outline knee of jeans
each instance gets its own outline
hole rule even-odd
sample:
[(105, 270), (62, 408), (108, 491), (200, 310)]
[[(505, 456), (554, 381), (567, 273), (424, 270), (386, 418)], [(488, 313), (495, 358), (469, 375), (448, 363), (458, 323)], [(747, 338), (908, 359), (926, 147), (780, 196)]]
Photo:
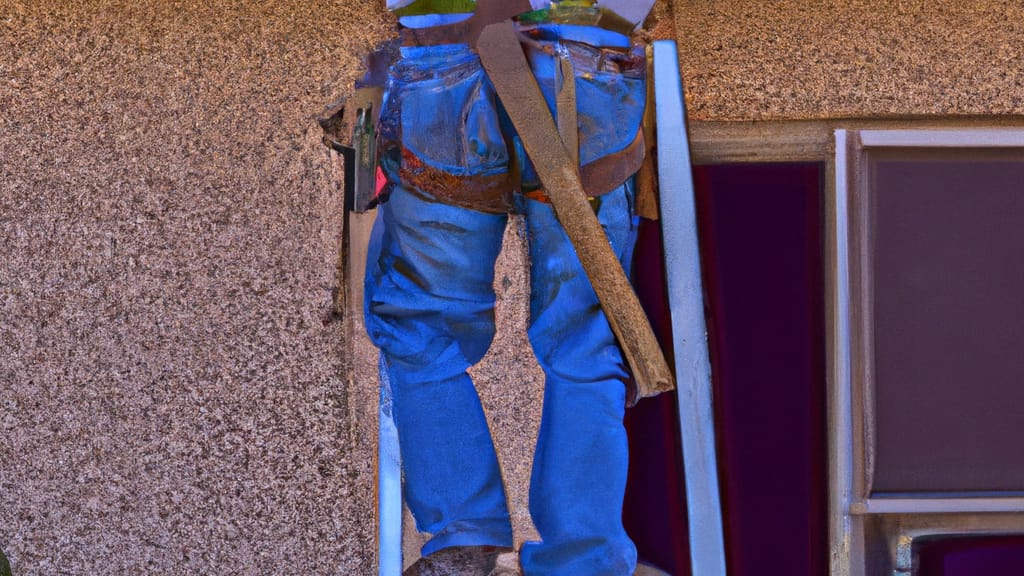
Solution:
[[(455, 375), (467, 367), (480, 361), (487, 351), (496, 332), (493, 313), (474, 314), (470, 319), (447, 317), (444, 310), (417, 313), (413, 315), (389, 314), (389, 306), (370, 306), (366, 320), (368, 334), (372, 342), (394, 362), (411, 371), (438, 373), (438, 377)], [(446, 370), (452, 374), (440, 374)]]
[[(568, 382), (587, 382), (612, 379), (627, 379), (627, 374), (621, 349), (605, 317), (598, 306), (578, 308), (568, 315), (562, 310), (548, 309), (536, 314), (528, 331), (529, 340), (539, 364), (548, 375)], [(551, 306), (567, 305), (563, 302), (554, 301)]]
[(589, 385), (614, 383), (615, 386), (623, 388), (630, 378), (629, 370), (617, 346), (613, 345), (592, 355), (578, 355), (569, 357), (549, 356), (542, 359), (538, 354), (538, 362), (549, 380), (553, 380), (565, 384), (576, 384)]

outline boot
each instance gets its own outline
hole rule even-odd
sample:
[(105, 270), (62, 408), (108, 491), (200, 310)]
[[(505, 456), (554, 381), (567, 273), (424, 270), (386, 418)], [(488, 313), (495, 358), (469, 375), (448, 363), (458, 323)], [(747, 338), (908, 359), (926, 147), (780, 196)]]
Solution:
[(511, 552), (511, 548), (494, 546), (455, 546), (442, 549), (426, 557), (420, 559), (403, 572), (403, 576), (489, 576), (495, 568), (498, 556), (504, 553)]

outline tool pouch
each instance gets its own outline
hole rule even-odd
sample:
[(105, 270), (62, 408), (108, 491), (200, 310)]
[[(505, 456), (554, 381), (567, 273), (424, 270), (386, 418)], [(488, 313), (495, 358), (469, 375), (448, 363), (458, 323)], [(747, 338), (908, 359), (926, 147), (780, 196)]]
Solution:
[[(380, 123), (380, 163), (385, 175), (413, 193), (435, 200), (486, 212), (505, 213), (513, 206), (512, 192), (521, 190), (534, 199), (546, 199), (536, 174), (476, 54), (466, 43), (401, 47), (401, 57), (389, 69)], [(598, 196), (615, 189), (640, 169), (644, 157), (643, 118), (646, 67), (642, 48), (601, 48), (574, 41), (555, 40), (551, 29), (535, 25), (523, 33), (523, 47), (550, 109), (555, 108), (557, 53), (572, 60), (577, 90), (580, 172), (588, 196)]]

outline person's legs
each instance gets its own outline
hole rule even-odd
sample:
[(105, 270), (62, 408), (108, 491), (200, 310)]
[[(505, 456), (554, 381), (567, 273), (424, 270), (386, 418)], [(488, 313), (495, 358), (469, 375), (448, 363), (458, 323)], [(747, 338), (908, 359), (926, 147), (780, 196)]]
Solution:
[(512, 535), (502, 480), (489, 429), (477, 393), (466, 370), (484, 355), (494, 335), (493, 266), (501, 246), (507, 216), (473, 211), (422, 199), (400, 188), (381, 206), (378, 218), (379, 260), (368, 263), (366, 290), (366, 324), (371, 340), (380, 348), (389, 371), (404, 474), (404, 495), (420, 530), (434, 534), (422, 551), (424, 556), (449, 546), (512, 545)]
[[(520, 555), (525, 576), (584, 574), (591, 576), (632, 576), (636, 563), (636, 549), (623, 528), (621, 517), (628, 463), (627, 440), (623, 422), (628, 371), (614, 336), (571, 244), (549, 205), (530, 200), (527, 207), (531, 262), (531, 314), (530, 339), (546, 377), (542, 422), (534, 460), (530, 492), (530, 511), (542, 541), (525, 543)], [(631, 207), (632, 182), (602, 197), (598, 215), (620, 260), (628, 267), (635, 236)]]

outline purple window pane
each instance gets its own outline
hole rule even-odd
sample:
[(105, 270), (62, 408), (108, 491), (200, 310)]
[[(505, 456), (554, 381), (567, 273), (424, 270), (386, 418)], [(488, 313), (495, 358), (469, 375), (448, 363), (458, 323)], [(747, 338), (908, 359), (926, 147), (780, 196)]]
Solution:
[(914, 546), (914, 553), (916, 560), (915, 576), (1019, 576), (1024, 568), (1024, 536), (998, 536), (996, 537), (974, 537), (952, 538), (924, 541)]
[(1024, 205), (1024, 156), (1018, 151), (872, 151), (870, 166), (873, 208), (875, 391), (876, 459), (873, 491), (879, 496), (929, 492), (952, 494), (1024, 491), (1024, 360)]

